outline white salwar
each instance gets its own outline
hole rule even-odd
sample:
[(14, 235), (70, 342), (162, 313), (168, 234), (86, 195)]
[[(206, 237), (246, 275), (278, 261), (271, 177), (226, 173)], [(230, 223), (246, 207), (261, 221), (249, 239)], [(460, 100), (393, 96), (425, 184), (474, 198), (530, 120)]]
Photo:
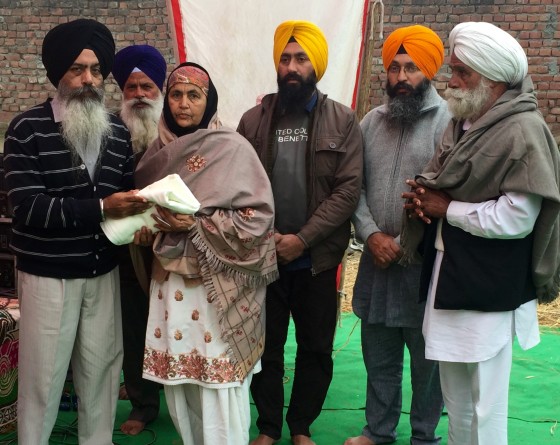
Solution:
[(244, 380), (241, 386), (217, 389), (210, 389), (206, 387), (193, 384), (171, 385), (165, 385), (164, 389), (170, 415), (184, 445), (198, 444), (245, 445), (249, 443), (250, 414), (249, 395), (249, 390), (252, 374)]
[[(449, 432), (448, 445), (507, 445), (507, 407), (513, 336), (517, 335), (521, 347), (527, 350), (540, 342), (536, 300), (529, 301), (513, 311), (487, 312), (464, 310), (439, 310), (434, 308), (435, 294), (442, 260), (445, 255), (440, 222), (436, 242), (437, 254), (433, 269), (424, 318), (423, 329), (426, 346), (426, 358), (440, 361), (440, 376), (445, 405), (449, 415)], [(515, 193), (507, 193), (497, 200), (474, 204), (452, 201), (446, 214), (448, 223), (477, 236), (489, 238), (522, 238), (531, 232), (539, 213), (542, 200), (539, 196)]]
[(184, 445), (247, 445), (249, 438), (250, 419), (249, 386), (253, 372), (257, 372), (261, 362), (243, 381), (235, 375), (232, 362), (227, 353), (230, 346), (222, 340), (217, 311), (207, 299), (207, 291), (202, 284), (186, 287), (182, 276), (170, 272), (168, 280), (161, 283), (152, 280), (143, 377), (163, 384), (170, 415)]

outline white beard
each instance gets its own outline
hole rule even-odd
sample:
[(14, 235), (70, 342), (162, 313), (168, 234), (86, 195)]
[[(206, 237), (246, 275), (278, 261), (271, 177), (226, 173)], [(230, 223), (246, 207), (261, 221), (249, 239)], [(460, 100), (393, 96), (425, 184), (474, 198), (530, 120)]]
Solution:
[[(104, 92), (102, 88), (82, 88), (75, 90), (68, 90), (61, 83), (57, 92), (62, 105), (62, 119), (61, 123), (63, 139), (72, 151), (75, 166), (90, 159), (98, 160), (104, 139), (112, 133), (109, 115), (104, 105)], [(91, 95), (91, 91), (95, 91), (94, 96)]]
[[(145, 99), (132, 99), (127, 101), (123, 100), (121, 106), (120, 116), (128, 128), (131, 134), (132, 145), (134, 153), (144, 152), (148, 147), (158, 136), (158, 123), (162, 112), (164, 99), (161, 92), (155, 100)], [(139, 102), (149, 105), (148, 107), (139, 109), (132, 107)]]
[(466, 90), (447, 88), (444, 93), (450, 111), (455, 119), (462, 120), (467, 120), (474, 121), (482, 115), (491, 97), (490, 86), (488, 82), (485, 78), (481, 78), (479, 85), (474, 90)]

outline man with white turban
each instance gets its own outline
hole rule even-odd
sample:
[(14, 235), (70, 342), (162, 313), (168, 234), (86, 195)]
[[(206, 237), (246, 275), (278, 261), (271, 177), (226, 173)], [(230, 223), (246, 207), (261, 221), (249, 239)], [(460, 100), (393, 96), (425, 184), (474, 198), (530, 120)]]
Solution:
[(18, 293), (21, 303), (18, 385), (18, 444), (23, 445), (47, 445), (56, 419), (68, 366), (72, 364), (74, 386), (78, 395), (78, 440), (81, 445), (111, 445), (122, 362), (122, 340), (118, 261), (119, 248), (107, 239), (99, 225), (106, 216), (117, 218), (144, 212), (149, 204), (132, 190), (133, 157), (129, 134), (121, 120), (106, 111), (104, 104), (104, 80), (112, 69), (115, 46), (111, 33), (105, 25), (90, 19), (79, 19), (55, 26), (45, 35), (42, 48), (42, 58), (49, 79), (57, 89), (55, 97), (26, 111), (14, 119), (7, 130), (4, 148), (4, 161), (9, 198), (14, 210), (14, 229), (10, 247), (16, 254), (18, 269)]
[[(149, 307), (149, 297), (148, 280), (144, 281), (151, 264), (151, 255), (143, 247), (132, 244), (123, 253), (120, 264), (120, 277), (124, 355), (123, 364), (124, 386), (119, 394), (119, 398), (127, 398), (133, 406), (127, 420), (120, 426), (121, 432), (131, 435), (137, 435), (158, 415), (160, 403), (160, 384), (142, 378), (145, 341)], [(135, 156), (136, 165), (148, 147), (158, 136), (158, 124), (163, 108), (163, 98), (162, 91), (167, 71), (167, 65), (161, 53), (151, 45), (129, 45), (116, 53), (112, 73), (122, 92), (122, 99), (119, 117), (125, 122), (131, 134), (132, 145)]]
[(560, 281), (559, 271), (560, 257), (560, 160), (557, 146), (539, 111), (531, 79), (527, 75), (527, 59), (519, 43), (506, 32), (488, 23), (468, 23), (458, 24), (450, 34), (450, 64), (452, 75), (445, 94), (454, 118), (444, 134), (441, 146), (423, 172), (413, 180), (407, 180), (412, 190), (403, 194), (410, 215), (402, 239), (404, 249), (403, 262), (414, 261), (419, 241), (423, 234), (424, 259), (421, 284), (421, 296), (427, 299), (423, 330), (426, 344), (426, 358), (439, 361), (442, 391), (449, 416), (448, 445), (507, 445), (507, 424), (509, 379), (511, 368), (513, 335), (517, 335), (521, 347), (526, 350), (539, 342), (537, 300), (548, 301), (558, 296)]
[(432, 157), (440, 139), (451, 118), (446, 102), (437, 92), (431, 81), (443, 63), (444, 45), (435, 32), (420, 24), (396, 29), (385, 40), (382, 51), (383, 62), (387, 75), (386, 90), (388, 103), (369, 111), (360, 124), (364, 139), (364, 179), (359, 203), (352, 219), (358, 239), (365, 244), (353, 292), (352, 304), (354, 312), (361, 320), (362, 354), (367, 373), (365, 418), (367, 422), (359, 436), (348, 439), (344, 445), (371, 445), (396, 441), (402, 405), (402, 377), (405, 346), (410, 353), (412, 394), (410, 409), (411, 445), (439, 445), (441, 438), (434, 435), (443, 409), (437, 362), (425, 359), (425, 347), (422, 331), (424, 304), (418, 304), (418, 291), (421, 268), (419, 263), (405, 267), (397, 263), (401, 254), (400, 239), (403, 212), (400, 197), (407, 189), (405, 180), (421, 170)]
[(333, 368), (332, 353), (337, 314), (337, 270), (348, 244), (350, 235), (350, 218), (359, 198), (362, 173), (362, 140), (356, 116), (350, 109), (328, 98), (316, 89), (316, 85), (326, 70), (328, 55), (327, 42), (322, 32), (315, 24), (304, 21), (289, 21), (280, 24), (275, 32), (273, 58), (277, 69), (278, 93), (265, 96), (261, 103), (244, 114), (237, 130), (250, 141), (257, 151), (272, 182), (275, 205), (275, 237), (280, 279), (268, 286), (266, 301), (266, 340), (261, 371), (253, 377), (251, 390), (259, 415), (256, 423), (260, 433), (252, 445), (270, 445), (280, 439), (282, 430), (284, 398), (284, 350), (291, 313), (296, 329), (297, 352), (292, 392), (286, 418), (294, 445), (312, 445), (310, 426), (320, 413), (332, 378)]

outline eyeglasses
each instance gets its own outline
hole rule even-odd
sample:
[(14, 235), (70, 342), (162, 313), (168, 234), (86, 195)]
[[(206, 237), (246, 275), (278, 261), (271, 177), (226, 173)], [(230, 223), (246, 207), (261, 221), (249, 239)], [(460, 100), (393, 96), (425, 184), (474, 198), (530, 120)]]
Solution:
[(397, 64), (393, 64), (389, 66), (388, 71), (391, 74), (398, 74), (404, 69), (405, 74), (413, 74), (418, 73), (419, 69), (416, 65), (412, 63), (409, 63), (403, 66)]

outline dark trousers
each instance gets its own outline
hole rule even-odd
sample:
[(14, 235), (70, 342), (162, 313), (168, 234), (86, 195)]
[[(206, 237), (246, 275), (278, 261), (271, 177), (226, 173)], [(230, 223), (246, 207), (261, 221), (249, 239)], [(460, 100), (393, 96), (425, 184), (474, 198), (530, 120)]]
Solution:
[(441, 439), (434, 434), (444, 407), (440, 385), (438, 362), (425, 359), (425, 345), (421, 327), (415, 328), (388, 327), (382, 324), (369, 324), (362, 320), (361, 327), (361, 335), (363, 358), (367, 372), (366, 425), (361, 433), (377, 444), (393, 443), (397, 438), (396, 430), (400, 419), (402, 404), (402, 384), (403, 364), (405, 345), (410, 354), (410, 369), (412, 389), (412, 397), (410, 409), (411, 445), (438, 445)]
[(281, 436), (283, 417), (284, 395), (283, 377), (284, 373), (284, 348), (287, 338), (290, 312), (294, 321), (297, 346), (293, 386), (286, 418), (291, 435), (301, 434), (310, 436), (310, 426), (319, 415), (332, 379), (333, 371), (332, 349), (337, 316), (337, 300), (336, 277), (337, 267), (313, 276), (310, 270), (281, 271), (279, 280), (268, 286), (266, 300), (266, 336), (264, 353), (261, 360), (262, 371), (254, 375), (251, 386), (251, 392), (258, 411), (257, 426), (261, 433), (278, 440)]
[(132, 410), (129, 416), (129, 420), (137, 420), (148, 424), (158, 416), (160, 401), (160, 384), (142, 378), (142, 372), (146, 331), (149, 308), (149, 299), (135, 279), (121, 280), (121, 299), (124, 355), (123, 362), (124, 381), (128, 396), (132, 406)]

